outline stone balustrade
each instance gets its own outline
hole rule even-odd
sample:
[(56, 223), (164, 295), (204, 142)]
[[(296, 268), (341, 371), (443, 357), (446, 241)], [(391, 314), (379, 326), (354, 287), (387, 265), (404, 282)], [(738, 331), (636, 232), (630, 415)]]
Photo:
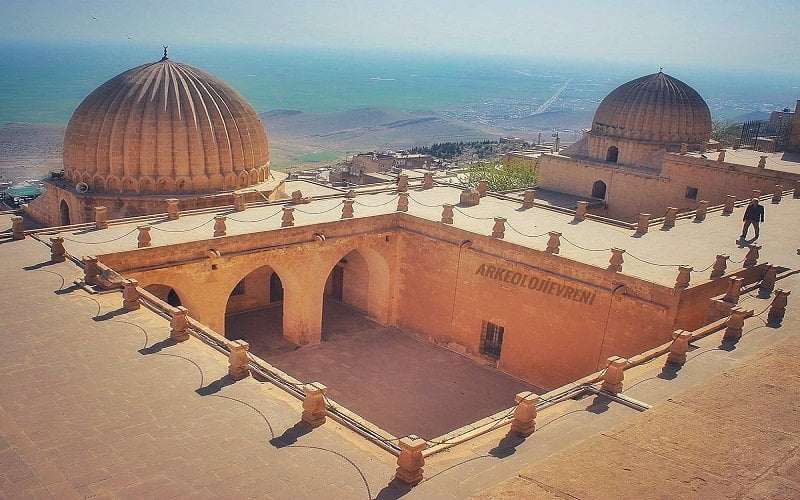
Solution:
[(511, 431), (522, 437), (530, 436), (535, 430), (535, 419), (537, 415), (536, 405), (541, 400), (538, 394), (528, 391), (518, 393), (515, 397), (516, 407), (513, 414), (513, 419), (511, 423)]
[(607, 365), (602, 377), (602, 381), (601, 390), (616, 394), (622, 392), (624, 377), (624, 371), (628, 364), (628, 360), (618, 356), (612, 356), (607, 359)]

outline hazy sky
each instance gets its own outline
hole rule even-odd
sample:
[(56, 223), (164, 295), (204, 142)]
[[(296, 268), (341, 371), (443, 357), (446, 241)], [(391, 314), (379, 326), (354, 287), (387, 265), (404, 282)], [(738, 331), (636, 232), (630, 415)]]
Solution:
[(800, 0), (504, 0), (479, 2), (467, 0), (352, 0), (348, 1), (298, 0), (242, 0), (230, 1), (148, 0), (88, 1), (68, 0), (0, 0), (0, 40), (25, 40), (116, 41), (129, 43), (178, 44), (236, 43), (314, 47), (374, 49), (392, 51), (423, 51), (546, 56), (681, 66), (706, 64), (712, 67), (741, 68), (798, 73), (798, 28), (800, 24)]

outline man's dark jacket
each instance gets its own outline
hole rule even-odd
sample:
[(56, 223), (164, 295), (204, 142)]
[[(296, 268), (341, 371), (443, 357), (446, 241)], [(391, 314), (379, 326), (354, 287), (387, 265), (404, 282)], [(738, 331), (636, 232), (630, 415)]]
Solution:
[(743, 221), (759, 221), (764, 222), (764, 207), (761, 205), (748, 205), (744, 214)]

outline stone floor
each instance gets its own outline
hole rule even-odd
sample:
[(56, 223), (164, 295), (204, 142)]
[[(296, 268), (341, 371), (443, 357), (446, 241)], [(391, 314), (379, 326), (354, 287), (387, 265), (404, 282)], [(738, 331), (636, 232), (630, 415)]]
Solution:
[(242, 337), (250, 343), (251, 351), (294, 377), (306, 382), (319, 381), (329, 387), (328, 395), (334, 400), (396, 436), (416, 434), (429, 440), (512, 406), (515, 393), (527, 390), (543, 392), (535, 387), (393, 327), (381, 326), (350, 307), (331, 299), (326, 300), (323, 311), (323, 343), (320, 347), (296, 349), (280, 336), (281, 308), (275, 307), (229, 316), (226, 323), (227, 336)]

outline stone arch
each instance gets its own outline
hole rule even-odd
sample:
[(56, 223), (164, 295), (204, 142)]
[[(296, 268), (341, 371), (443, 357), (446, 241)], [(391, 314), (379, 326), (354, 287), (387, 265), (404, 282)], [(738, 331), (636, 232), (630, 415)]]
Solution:
[(605, 182), (601, 180), (598, 180), (593, 183), (591, 197), (605, 200), (606, 196), (607, 187)]
[(121, 193), (121, 184), (119, 178), (115, 176), (109, 176), (106, 180), (106, 190), (109, 192)]
[(339, 300), (345, 304), (363, 312), (367, 316), (381, 323), (386, 324), (390, 323), (390, 306), (392, 275), (388, 261), (379, 251), (364, 245), (353, 248), (349, 248), (341, 254), (340, 258), (329, 267), (330, 271), (325, 286), (325, 292), (329, 297)]
[(158, 180), (157, 185), (157, 190), (159, 194), (170, 194), (174, 192), (175, 188), (174, 182), (172, 178), (168, 177), (163, 177)]
[(259, 182), (258, 177), (258, 173), (256, 169), (252, 169), (250, 172), (249, 177), (250, 181), (250, 185), (254, 185), (258, 183)]
[(87, 186), (92, 187), (93, 183), (92, 175), (87, 172), (83, 174), (81, 181), (84, 182)]
[(154, 283), (143, 287), (148, 291), (163, 301), (174, 307), (183, 305), (183, 301), (181, 298), (181, 294), (174, 288), (168, 285)]
[(606, 160), (606, 161), (615, 163), (618, 161), (619, 151), (619, 150), (617, 146), (611, 146), (607, 149)]
[(238, 178), (236, 174), (232, 172), (228, 172), (225, 176), (224, 181), (224, 190), (233, 190), (238, 188)]
[(102, 192), (106, 190), (106, 179), (102, 175), (98, 174), (94, 176), (90, 185), (92, 190), (98, 192)]
[(62, 199), (59, 204), (59, 225), (66, 226), (72, 224), (71, 216), (69, 206), (66, 200)]
[(174, 192), (180, 193), (184, 193), (192, 191), (192, 183), (190, 178), (186, 176), (180, 176), (175, 181), (175, 185)]
[(194, 192), (208, 192), (209, 190), (210, 182), (208, 177), (204, 175), (198, 175), (194, 176), (192, 184)]
[(132, 177), (125, 177), (122, 181), (121, 191), (124, 193), (138, 193), (138, 184), (137, 180)]
[(150, 177), (142, 177), (139, 181), (139, 189), (140, 193), (149, 194), (156, 194), (156, 184), (154, 179)]
[(247, 173), (248, 172), (241, 172), (239, 175), (239, 183), (238, 187), (241, 188), (247, 187), (249, 184), (249, 177)]
[(209, 186), (212, 191), (220, 191), (224, 189), (224, 183), (225, 181), (223, 175), (218, 173), (214, 173), (209, 176)]

